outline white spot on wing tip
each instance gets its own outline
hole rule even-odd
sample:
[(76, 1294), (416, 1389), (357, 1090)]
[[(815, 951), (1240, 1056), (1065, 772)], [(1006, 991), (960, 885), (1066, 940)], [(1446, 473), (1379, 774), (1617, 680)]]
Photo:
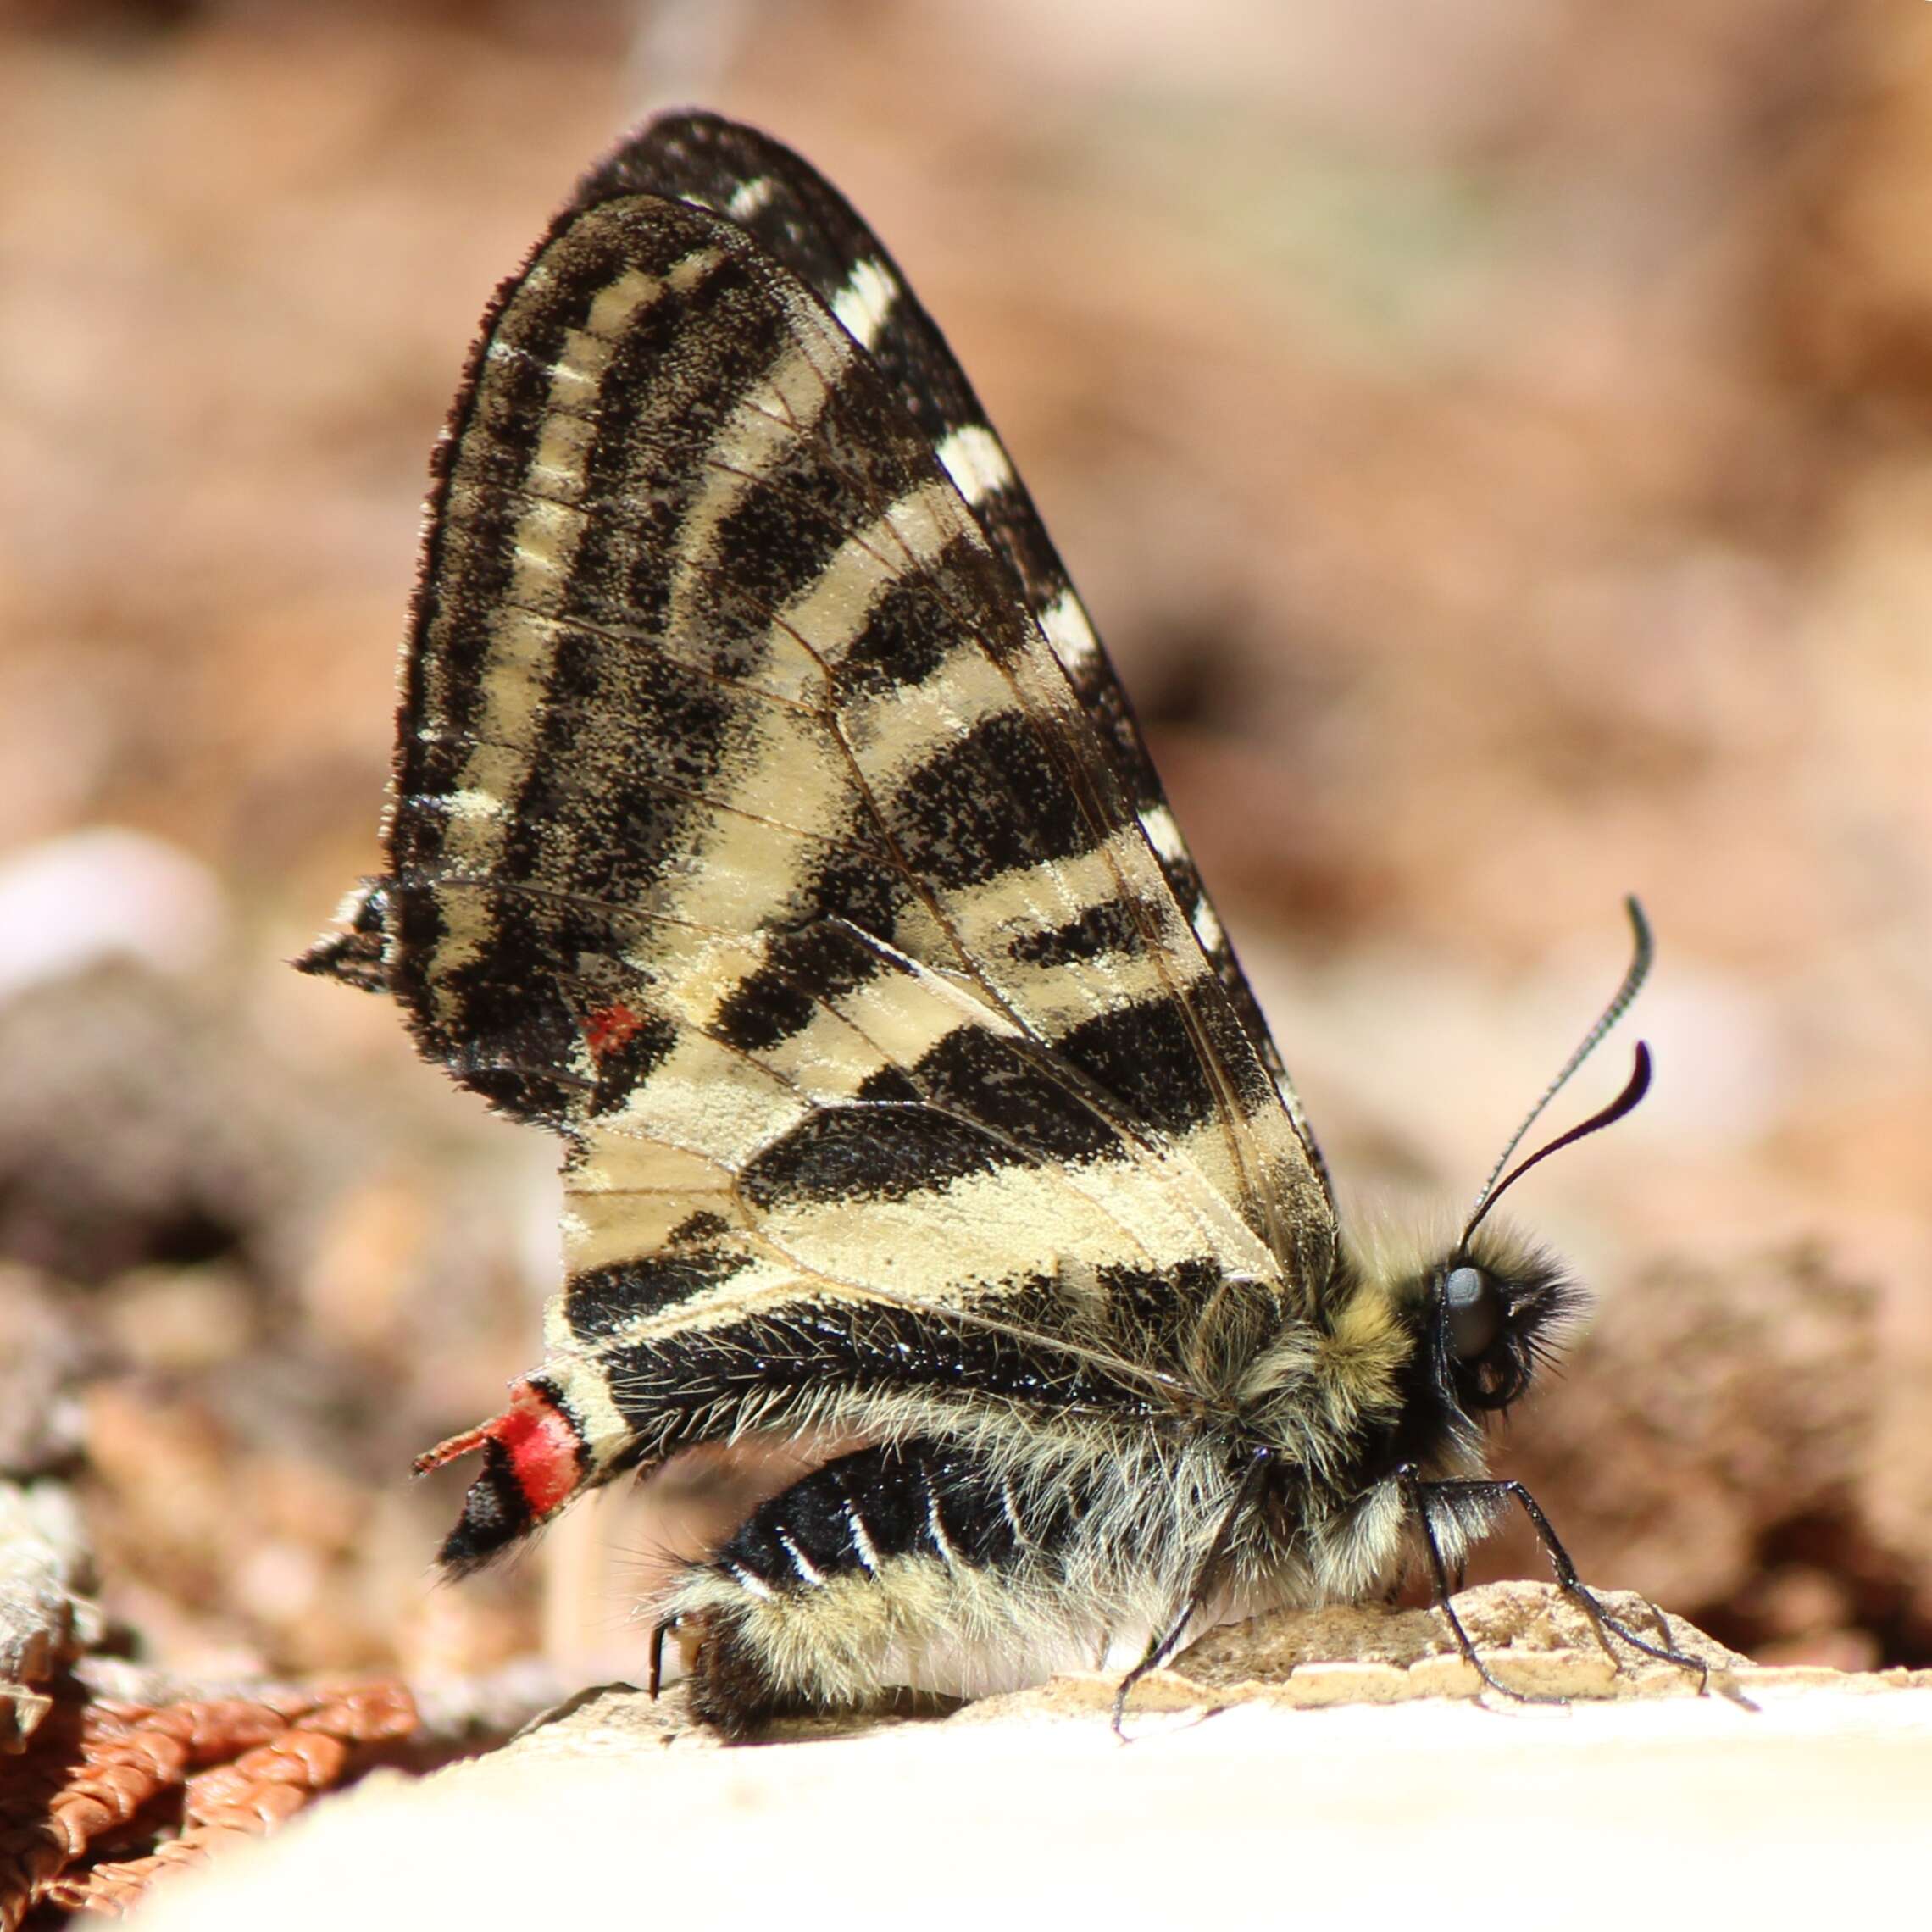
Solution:
[(858, 262), (830, 304), (834, 316), (861, 347), (869, 350), (878, 338), (901, 291), (895, 276), (877, 259), (867, 258)]
[(952, 430), (938, 446), (936, 453), (942, 466), (969, 504), (976, 505), (1013, 484), (1013, 473), (1003, 447), (991, 430), (982, 425), (968, 424)]
[(726, 204), (724, 213), (734, 221), (743, 222), (751, 219), (768, 204), (774, 192), (774, 185), (769, 176), (760, 175), (744, 181), (735, 190)]
[(1041, 625), (1048, 641), (1063, 666), (1073, 674), (1085, 674), (1102, 660), (1101, 647), (1077, 596), (1069, 585), (1041, 613)]
[(1140, 814), (1141, 826), (1151, 845), (1162, 858), (1171, 863), (1178, 863), (1186, 857), (1186, 847), (1169, 808), (1162, 805), (1149, 808)]
[(1196, 902), (1191, 915), (1191, 924), (1202, 948), (1212, 955), (1225, 948), (1226, 935), (1212, 906), (1204, 897)]

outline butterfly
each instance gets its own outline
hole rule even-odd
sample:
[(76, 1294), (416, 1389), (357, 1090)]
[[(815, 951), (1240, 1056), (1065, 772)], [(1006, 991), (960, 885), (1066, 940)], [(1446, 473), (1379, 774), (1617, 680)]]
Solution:
[[(970, 1696), (1130, 1646), (1130, 1685), (1219, 1618), (1385, 1593), (1419, 1561), (1472, 1663), (1448, 1591), (1470, 1545), (1513, 1499), (1530, 1510), (1567, 1591), (1640, 1651), (1702, 1667), (1618, 1624), (1585, 1588), (1528, 1493), (1486, 1473), (1484, 1423), (1520, 1397), (1581, 1302), (1562, 1267), (1487, 1219), (1518, 1174), (1635, 1107), (1650, 1076), (1645, 1049), (1620, 1099), (1503, 1175), (1524, 1123), (1454, 1243), (1410, 1267), (1379, 1269), (1345, 1241), (1318, 1146), (1170, 812), (1119, 684), (1001, 441), (894, 261), (847, 203), (798, 156), (745, 125), (691, 112), (652, 121), (595, 168), (489, 308), (438, 452), (404, 668), (386, 864), (300, 966), (396, 998), (423, 1053), (499, 1109), (563, 1141), (564, 1281), (546, 1314), (546, 1357), (494, 1418), (421, 1458), (482, 1457), (441, 1561), (464, 1572), (508, 1550), (587, 1490), (698, 1448), (779, 1433), (838, 1447), (678, 1571), (652, 1609), (690, 1652), (698, 1714), (734, 1735), (786, 1712), (858, 1707), (903, 1686)], [(1635, 997), (1652, 946), (1633, 901), (1634, 965), (1551, 1095)]]

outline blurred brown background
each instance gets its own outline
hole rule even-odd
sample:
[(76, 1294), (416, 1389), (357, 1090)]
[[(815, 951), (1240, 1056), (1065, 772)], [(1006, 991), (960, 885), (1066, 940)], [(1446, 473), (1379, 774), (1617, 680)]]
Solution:
[[(1599, 1291), (1597, 1328), (1504, 1446), (1596, 1581), (1643, 1589), (1762, 1655), (1852, 1664), (1932, 1658), (1932, 9), (1905, 0), (1146, 0), (277, 3), (265, 0), (3, 0), (0, 62), (0, 1468), (75, 1474), (125, 1641), (185, 1671), (486, 1668), (543, 1640), (567, 1670), (639, 1670), (629, 1608), (654, 1534), (619, 1501), (580, 1510), (537, 1564), (452, 1591), (425, 1573), (458, 1480), (406, 1481), (411, 1454), (483, 1415), (538, 1351), (536, 1310), (555, 1269), (551, 1147), (496, 1122), (416, 1062), (391, 1011), (284, 969), (375, 854), (394, 672), (426, 457), (480, 305), (591, 158), (651, 106), (693, 100), (757, 120), (813, 158), (869, 214), (950, 336), (1024, 469), (1141, 707), (1172, 794), (1357, 1212), (1453, 1215), (1618, 974), (1627, 889), (1650, 908), (1662, 961), (1639, 1019), (1660, 1061), (1658, 1091), (1633, 1122), (1548, 1168), (1517, 1199)], [(1576, 1118), (1622, 1080), (1620, 1045), (1565, 1098)], [(1491, 1572), (1536, 1562), (1504, 1539)]]

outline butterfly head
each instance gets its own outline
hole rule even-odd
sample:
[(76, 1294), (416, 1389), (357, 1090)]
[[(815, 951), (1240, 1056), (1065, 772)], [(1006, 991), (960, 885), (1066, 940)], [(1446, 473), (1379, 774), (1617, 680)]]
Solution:
[(1421, 1355), (1438, 1398), (1469, 1419), (1507, 1409), (1522, 1397), (1583, 1312), (1584, 1292), (1552, 1252), (1506, 1231), (1484, 1230), (1461, 1241), (1452, 1252), (1430, 1267), (1416, 1285), (1411, 1306), (1420, 1331)]
[(1481, 1475), (1486, 1464), (1482, 1440), (1488, 1418), (1513, 1408), (1563, 1348), (1587, 1308), (1587, 1293), (1556, 1253), (1513, 1229), (1485, 1222), (1484, 1227), (1416, 1249), (1392, 1229), (1375, 1229), (1345, 1273), (1346, 1288), (1328, 1307), (1326, 1319), (1337, 1365), (1367, 1393), (1379, 1368), (1382, 1380), (1374, 1404), (1385, 1419), (1361, 1441), (1362, 1468), (1375, 1480), (1398, 1468), (1413, 1467), (1431, 1479)]

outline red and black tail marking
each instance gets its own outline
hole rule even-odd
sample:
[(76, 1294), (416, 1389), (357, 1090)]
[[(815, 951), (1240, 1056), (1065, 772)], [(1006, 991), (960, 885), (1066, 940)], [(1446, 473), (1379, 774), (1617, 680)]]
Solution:
[(584, 1437), (552, 1385), (533, 1377), (514, 1384), (508, 1407), (497, 1418), (441, 1443), (414, 1461), (416, 1473), (424, 1474), (480, 1448), (485, 1466), (467, 1492), (461, 1516), (439, 1550), (439, 1562), (453, 1574), (463, 1574), (481, 1567), (564, 1507), (581, 1487), (590, 1463)]

